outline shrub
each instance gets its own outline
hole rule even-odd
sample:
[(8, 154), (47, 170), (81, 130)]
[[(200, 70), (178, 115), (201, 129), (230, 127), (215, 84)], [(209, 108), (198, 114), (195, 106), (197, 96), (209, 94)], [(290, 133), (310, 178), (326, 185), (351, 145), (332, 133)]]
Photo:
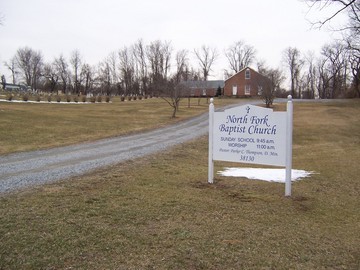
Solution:
[(108, 103), (110, 102), (110, 96), (106, 96), (105, 100), (107, 104)]
[(70, 95), (66, 95), (66, 100), (67, 102), (71, 102), (71, 96)]
[(35, 99), (38, 103), (39, 102), (41, 101), (41, 96), (40, 95), (36, 95)]
[(120, 99), (122, 102), (125, 101), (125, 96), (121, 96)]
[(75, 103), (78, 103), (79, 99), (79, 97), (78, 96), (74, 96), (73, 100), (74, 100)]
[(133, 96), (133, 100), (136, 101), (137, 100), (137, 96)]
[(28, 94), (24, 94), (22, 97), (22, 100), (26, 102), (29, 100), (29, 95)]
[(97, 96), (96, 101), (97, 99), (97, 102), (101, 103), (102, 101), (102, 96)]
[(61, 96), (59, 95), (56, 96), (56, 101), (59, 102), (61, 102)]
[(86, 101), (86, 96), (82, 95), (84, 96), (81, 96), (81, 100), (84, 104)]
[(131, 98), (133, 97), (129, 96), (127, 97), (128, 101), (131, 101), (133, 99)]
[(95, 103), (96, 99), (96, 97), (92, 96), (91, 98), (90, 96), (90, 101), (91, 103)]
[(141, 100), (142, 100), (143, 97), (142, 96), (138, 96), (138, 99)]
[(50, 102), (52, 101), (52, 96), (50, 95), (47, 96), (47, 101)]
[(13, 97), (13, 94), (11, 93), (6, 95), (6, 99), (9, 101), (12, 101)]

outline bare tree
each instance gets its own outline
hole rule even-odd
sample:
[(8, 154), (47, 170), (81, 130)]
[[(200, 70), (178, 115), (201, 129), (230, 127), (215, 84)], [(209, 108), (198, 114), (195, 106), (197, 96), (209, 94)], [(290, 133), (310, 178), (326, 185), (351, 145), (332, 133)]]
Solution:
[(32, 74), (33, 78), (32, 85), (32, 89), (37, 90), (38, 83), (40, 78), (42, 74), (43, 64), (43, 59), (42, 55), (40, 51), (37, 52), (36, 51), (32, 59)]
[(20, 70), (25, 81), (28, 86), (31, 86), (32, 80), (32, 73), (31, 60), (33, 56), (33, 50), (28, 47), (24, 47), (26, 48), (20, 48), (18, 49), (15, 57), (17, 66)]
[(203, 45), (200, 49), (194, 49), (194, 53), (199, 63), (199, 65), (202, 71), (203, 79), (205, 81), (207, 81), (208, 76), (210, 75), (211, 69), (212, 66), (218, 57), (218, 53), (216, 49), (217, 48), (211, 48), (207, 46)]
[(165, 91), (162, 93), (161, 98), (167, 102), (173, 109), (172, 116), (170, 117), (175, 118), (176, 114), (179, 108), (179, 104), (184, 92), (184, 86), (181, 84), (176, 84), (174, 79), (173, 79), (166, 82), (163, 87), (165, 87)]
[(201, 80), (201, 72), (198, 70), (196, 70), (192, 67), (186, 67), (187, 79), (187, 80), (191, 80), (196, 81)]
[(100, 82), (102, 89), (106, 95), (110, 95), (117, 90), (118, 83), (120, 83), (120, 76), (118, 73), (119, 69), (118, 62), (118, 53), (112, 52), (99, 64), (99, 68), (98, 72)]
[(338, 42), (336, 42), (330, 45), (325, 45), (322, 49), (322, 56), (319, 62), (318, 67), (319, 76), (318, 89), (320, 98), (332, 99), (340, 96), (344, 95), (345, 79), (344, 73), (345, 67), (345, 60), (347, 57), (346, 51), (344, 45)]
[(276, 93), (281, 91), (281, 85), (285, 79), (285, 78), (282, 73), (281, 70), (277, 69), (267, 68), (263, 66), (261, 75), (259, 82), (259, 91), (264, 102), (268, 108), (273, 104), (273, 101), (276, 95)]
[(100, 63), (99, 74), (99, 79), (101, 86), (102, 91), (104, 91), (108, 96), (111, 91), (111, 85), (112, 79), (111, 70), (111, 66), (109, 62), (106, 58), (104, 61)]
[(265, 74), (265, 73), (268, 68), (266, 66), (266, 61), (263, 59), (259, 59), (256, 63), (258, 72), (261, 74)]
[(163, 77), (167, 79), (170, 72), (171, 63), (171, 58), (173, 49), (171, 45), (171, 42), (167, 41), (166, 41), (164, 42), (163, 43), (162, 49), (163, 61)]
[(172, 79), (169, 78), (171, 56), (172, 54), (172, 48), (170, 42), (155, 41), (150, 44), (147, 48), (147, 58), (150, 70), (149, 69), (150, 83), (150, 90), (154, 91), (159, 94), (161, 98), (165, 100), (173, 109), (172, 118), (175, 118), (178, 110), (180, 100), (183, 94), (182, 88), (182, 84), (179, 83), (183, 74), (186, 73), (187, 65), (187, 51), (183, 50), (177, 53), (176, 58), (176, 64), (177, 70)]
[(359, 53), (353, 53), (350, 58), (351, 72), (353, 77), (352, 84), (355, 95), (356, 96), (359, 98), (360, 98), (360, 57)]
[(56, 65), (55, 61), (57, 60), (54, 60), (54, 62), (49, 64), (45, 64), (44, 69), (43, 75), (47, 81), (46, 83), (48, 84), (50, 88), (50, 92), (53, 93), (55, 90), (58, 83), (60, 77), (56, 70)]
[(328, 65), (328, 70), (330, 75), (332, 79), (332, 83), (328, 98), (335, 98), (340, 96), (344, 96), (346, 88), (346, 79), (347, 61), (348, 57), (346, 48), (344, 44), (340, 42), (334, 42), (333, 44), (323, 47), (322, 51), (322, 55), (327, 59)]
[(80, 88), (81, 84), (80, 79), (81, 66), (82, 62), (82, 58), (80, 54), (79, 50), (75, 50), (71, 53), (70, 62), (73, 70), (73, 74), (74, 90), (75, 94), (80, 94)]
[(318, 78), (317, 89), (319, 94), (319, 98), (323, 99), (327, 98), (327, 92), (330, 87), (330, 83), (331, 77), (327, 69), (327, 59), (326, 59), (323, 57), (318, 60), (317, 68), (318, 70)]
[(170, 70), (170, 63), (172, 51), (171, 43), (166, 41), (164, 42), (157, 40), (157, 41), (151, 42), (149, 46), (147, 48), (147, 54), (148, 60), (150, 64), (151, 71), (153, 75), (159, 75), (164, 78), (167, 78), (168, 74)]
[(137, 76), (139, 81), (140, 91), (144, 94), (146, 95), (148, 91), (149, 78), (148, 77), (148, 69), (146, 60), (146, 47), (141, 39), (139, 39), (133, 46), (133, 53), (135, 60)]
[(253, 46), (252, 46), (245, 44), (245, 42), (240, 40), (240, 41), (235, 42), (233, 45), (229, 46), (227, 50), (225, 51), (225, 55), (228, 60), (230, 68), (234, 73), (238, 73), (239, 71), (248, 66), (254, 61), (255, 57), (256, 51)]
[(305, 55), (304, 60), (305, 58), (304, 64), (307, 68), (307, 72), (304, 75), (303, 83), (304, 85), (304, 90), (303, 97), (311, 99), (315, 99), (316, 92), (317, 70), (315, 62), (315, 57), (313, 52), (309, 52)]
[(110, 68), (111, 77), (111, 82), (112, 88), (115, 88), (116, 84), (119, 82), (118, 67), (117, 68), (118, 60), (118, 55), (116, 52), (112, 52), (108, 55), (107, 60), (108, 61)]
[[(351, 66), (359, 60), (356, 59), (360, 54), (360, 1), (356, 0), (305, 0), (311, 8), (315, 8), (321, 10), (328, 10), (328, 6), (333, 6), (337, 7), (335, 11), (330, 15), (327, 16), (323, 19), (313, 23), (320, 28), (330, 23), (336, 17), (346, 12), (348, 19), (348, 23), (344, 25), (339, 25), (334, 28), (337, 31), (341, 31), (347, 43), (347, 50), (349, 55), (350, 63)], [(348, 64), (345, 60), (343, 70), (345, 89), (346, 91), (346, 80), (347, 74)], [(353, 83), (357, 81), (356, 72), (351, 72), (353, 78), (352, 79)]]
[(346, 38), (347, 46), (349, 54), (350, 67), (352, 78), (352, 86), (355, 93), (355, 97), (360, 97), (360, 91), (359, 87), (360, 73), (359, 67), (360, 59), (360, 5), (359, 1), (357, 1), (351, 5), (351, 12), (349, 12), (349, 30), (346, 34)]
[(175, 99), (178, 98), (178, 99), (175, 103), (177, 107), (178, 107), (180, 100), (180, 96), (187, 96), (188, 98), (188, 107), (190, 107), (190, 89), (183, 84), (182, 83), (183, 81), (187, 81), (189, 76), (189, 66), (188, 51), (184, 49), (179, 51), (176, 54), (176, 72), (173, 79), (175, 83), (175, 87), (177, 87), (177, 91), (175, 94)]
[(60, 55), (59, 57), (55, 59), (54, 63), (56, 72), (60, 78), (62, 83), (63, 93), (67, 93), (68, 84), (69, 80), (69, 74), (68, 65), (65, 58), (64, 59), (63, 55)]
[(134, 84), (135, 86), (135, 70), (134, 55), (130, 48), (126, 47), (125, 47), (118, 52), (119, 58), (119, 67), (123, 85), (124, 87), (125, 94), (136, 94)]
[(26, 47), (18, 49), (15, 57), (17, 66), (22, 73), (27, 85), (30, 86), (34, 90), (38, 89), (37, 88), (38, 81), (41, 75), (41, 71), (43, 64), (43, 58), (40, 52), (37, 52), (32, 49), (28, 47)]
[(94, 81), (94, 72), (93, 67), (92, 67), (88, 64), (86, 63), (82, 65), (81, 69), (80, 78), (81, 76), (81, 81), (83, 84), (83, 94), (86, 95), (89, 93), (93, 85)]
[(147, 53), (146, 53), (150, 69), (150, 78), (151, 90), (157, 93), (162, 94), (168, 90), (167, 84), (168, 76), (170, 69), (170, 63), (171, 59), (172, 49), (170, 42), (163, 42), (159, 40), (150, 43), (147, 47)]
[(12, 83), (15, 84), (16, 84), (16, 77), (18, 73), (17, 70), (16, 61), (16, 57), (12, 57), (9, 62), (4, 62), (4, 65), (10, 70), (12, 77)]
[(176, 72), (175, 79), (177, 84), (181, 82), (182, 81), (186, 81), (188, 78), (188, 60), (189, 62), (188, 55), (188, 51), (184, 49), (179, 51), (176, 54)]
[(300, 94), (297, 88), (298, 88), (298, 84), (299, 80), (300, 72), (303, 65), (303, 61), (300, 57), (300, 51), (296, 48), (288, 47), (283, 53), (283, 60), (289, 69), (290, 73), (290, 78), (291, 86), (290, 84), (291, 90), (291, 95), (295, 98), (300, 97)]

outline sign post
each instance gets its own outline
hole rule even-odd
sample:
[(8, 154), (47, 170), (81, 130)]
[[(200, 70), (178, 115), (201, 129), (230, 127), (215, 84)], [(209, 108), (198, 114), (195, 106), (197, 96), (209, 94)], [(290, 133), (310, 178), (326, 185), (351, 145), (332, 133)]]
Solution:
[(290, 95), (288, 96), (287, 109), (287, 122), (286, 149), (286, 169), (285, 190), (285, 196), (291, 196), (291, 181), (292, 161), (292, 147), (293, 127), (293, 107), (292, 96)]
[(214, 109), (213, 98), (210, 99), (209, 112), (209, 136), (208, 163), (208, 183), (213, 183), (214, 175), (214, 170), (213, 151), (213, 129), (214, 113)]
[(210, 100), (209, 113), (209, 163), (208, 182), (213, 184), (214, 172), (214, 160), (224, 161), (279, 166), (286, 168), (285, 191), (285, 196), (291, 196), (292, 145), (293, 108), (291, 96), (288, 96), (287, 112), (275, 112), (271, 109), (261, 107), (252, 105), (244, 105), (218, 112), (214, 111), (213, 99)]

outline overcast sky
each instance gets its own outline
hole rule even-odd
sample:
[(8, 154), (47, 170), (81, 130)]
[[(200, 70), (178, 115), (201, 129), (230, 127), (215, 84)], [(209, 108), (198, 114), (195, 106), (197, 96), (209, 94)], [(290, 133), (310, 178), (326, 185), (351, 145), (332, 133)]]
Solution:
[[(182, 0), (178, 1), (164, 0), (0, 0), (0, 13), (3, 18), (3, 24), (0, 28), (0, 74), (9, 75), (2, 63), (15, 55), (17, 49), (27, 46), (42, 53), (46, 62), (51, 61), (62, 53), (68, 60), (73, 50), (78, 49), (86, 63), (96, 65), (111, 53), (131, 44), (141, 38), (146, 44), (158, 39), (171, 42), (174, 50), (187, 49), (191, 51), (204, 45), (216, 47), (221, 56), (214, 67), (213, 78), (223, 79), (223, 69), (229, 68), (223, 52), (228, 46), (241, 39), (256, 49), (258, 58), (266, 61), (267, 65), (276, 68), (281, 66), (282, 52), (289, 46), (296, 47), (302, 52), (312, 51), (318, 54), (323, 45), (338, 37), (325, 29), (312, 29), (310, 22), (320, 14), (314, 9), (309, 12), (309, 7), (302, 0), (256, 0), (252, 1), (234, 0)], [(194, 61), (192, 66), (197, 67)]]

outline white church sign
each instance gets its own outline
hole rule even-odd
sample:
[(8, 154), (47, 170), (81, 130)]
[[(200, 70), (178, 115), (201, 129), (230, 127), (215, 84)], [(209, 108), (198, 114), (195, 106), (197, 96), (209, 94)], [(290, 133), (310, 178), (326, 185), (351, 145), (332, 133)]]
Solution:
[(287, 112), (275, 112), (271, 109), (261, 107), (252, 105), (245, 105), (218, 112), (214, 112), (213, 100), (211, 100), (209, 111), (209, 173), (208, 182), (213, 183), (214, 174), (213, 161), (224, 161), (277, 166), (286, 167), (285, 192), (286, 197), (291, 195), (291, 178), (292, 156), (292, 120), (293, 110), (291, 96), (288, 96)]

